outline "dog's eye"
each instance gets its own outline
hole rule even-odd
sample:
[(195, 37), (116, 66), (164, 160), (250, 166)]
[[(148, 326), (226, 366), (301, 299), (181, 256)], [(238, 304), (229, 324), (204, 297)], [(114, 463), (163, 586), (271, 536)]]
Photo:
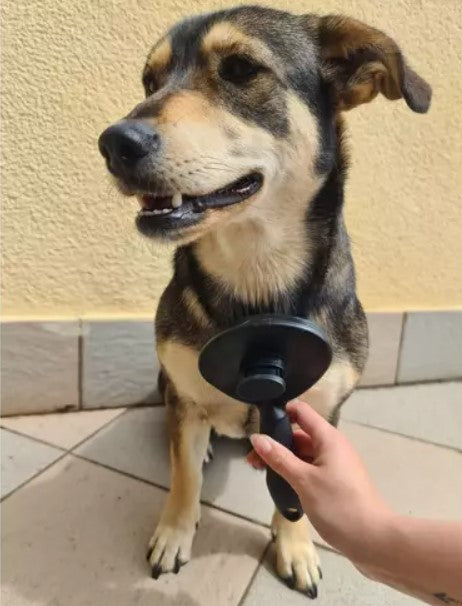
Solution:
[(148, 75), (144, 77), (143, 78), (143, 85), (147, 95), (149, 95), (153, 94), (157, 91), (158, 87), (158, 85), (156, 81), (153, 77), (152, 75)]
[(262, 66), (254, 62), (250, 59), (244, 56), (236, 55), (230, 55), (222, 60), (219, 70), (220, 77), (235, 84), (243, 84), (249, 81), (259, 73), (263, 68)]

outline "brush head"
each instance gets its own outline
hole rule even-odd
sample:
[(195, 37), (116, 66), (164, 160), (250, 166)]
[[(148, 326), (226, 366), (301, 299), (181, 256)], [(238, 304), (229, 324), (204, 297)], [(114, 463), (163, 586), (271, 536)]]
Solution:
[(326, 337), (320, 328), (312, 322), (297, 317), (273, 315), (255, 315), (213, 337), (203, 348), (199, 357), (199, 368), (203, 377), (216, 388), (234, 399), (255, 404), (270, 402), (274, 405), (282, 405), (303, 393), (318, 381), (328, 368), (332, 358), (331, 350)]

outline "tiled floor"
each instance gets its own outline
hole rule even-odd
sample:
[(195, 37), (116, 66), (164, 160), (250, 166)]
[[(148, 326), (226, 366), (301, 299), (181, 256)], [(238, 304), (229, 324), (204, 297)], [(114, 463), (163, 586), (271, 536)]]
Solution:
[[(2, 506), (2, 605), (7, 606), (129, 606), (133, 604), (163, 606), (270, 606), (307, 604), (307, 597), (292, 592), (275, 577), (272, 570), (273, 551), (269, 543), (268, 523), (273, 509), (264, 485), (264, 475), (249, 468), (242, 459), (246, 444), (218, 439), (214, 459), (207, 469), (203, 493), (202, 522), (194, 544), (192, 561), (177, 575), (168, 575), (152, 581), (144, 558), (146, 544), (160, 510), (169, 481), (163, 411), (162, 407), (96, 411), (2, 419), (2, 471), (4, 496)], [(345, 407), (341, 427), (358, 448), (383, 494), (401, 513), (459, 519), (462, 515), (462, 383), (448, 383), (381, 389), (366, 389), (356, 392)], [(363, 578), (348, 561), (319, 542), (324, 575), (317, 604), (335, 606), (401, 606), (418, 602)]]

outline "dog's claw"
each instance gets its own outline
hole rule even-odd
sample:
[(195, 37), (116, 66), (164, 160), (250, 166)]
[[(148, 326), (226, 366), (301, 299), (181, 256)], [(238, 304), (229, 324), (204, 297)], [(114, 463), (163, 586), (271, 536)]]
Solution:
[(316, 585), (313, 585), (312, 587), (307, 590), (307, 594), (310, 599), (316, 599), (318, 595), (318, 590)]
[(324, 578), (323, 577), (322, 571), (319, 565), (317, 568), (320, 579)]
[(289, 575), (291, 576), (288, 576), (283, 579), (286, 584), (290, 589), (294, 589), (295, 585), (295, 579), (294, 575)]
[(180, 572), (181, 565), (179, 557), (179, 554), (177, 554), (175, 558), (175, 561), (173, 571), (174, 574), (178, 574), (179, 570)]
[(153, 546), (149, 548), (146, 555), (146, 559), (149, 563), (153, 550), (154, 550), (154, 546)]
[(152, 573), (151, 575), (153, 579), (157, 580), (160, 576), (162, 573), (162, 569), (160, 565), (159, 564), (155, 564), (152, 569)]

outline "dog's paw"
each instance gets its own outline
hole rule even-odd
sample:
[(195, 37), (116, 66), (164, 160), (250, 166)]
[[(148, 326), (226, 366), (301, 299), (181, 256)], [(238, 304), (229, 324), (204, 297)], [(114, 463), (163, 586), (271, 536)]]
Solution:
[(161, 520), (149, 542), (147, 558), (152, 570), (152, 578), (157, 579), (162, 574), (170, 572), (178, 573), (181, 567), (187, 563), (191, 556), (192, 543), (198, 524), (198, 516), (189, 521), (171, 520)]
[(318, 554), (311, 540), (308, 521), (305, 516), (297, 522), (290, 522), (284, 519), (280, 514), (276, 513), (273, 519), (272, 528), (272, 534), (275, 542), (276, 556), (276, 570), (279, 576), (292, 588), (302, 592), (312, 599), (316, 598), (318, 594), (318, 585), (322, 576)]

